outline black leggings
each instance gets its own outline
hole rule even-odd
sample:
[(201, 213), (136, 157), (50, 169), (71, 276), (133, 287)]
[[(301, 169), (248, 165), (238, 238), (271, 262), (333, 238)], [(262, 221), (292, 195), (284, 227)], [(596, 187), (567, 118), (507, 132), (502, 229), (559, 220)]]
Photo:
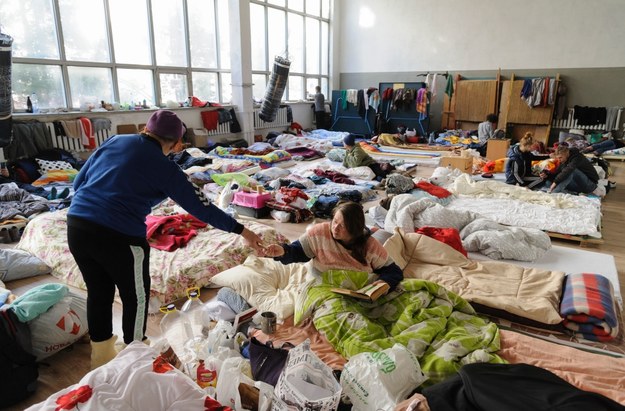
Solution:
[(150, 248), (145, 238), (131, 237), (84, 219), (68, 216), (68, 242), (70, 250), (81, 272), (87, 287), (87, 318), (91, 339), (95, 342), (105, 341), (112, 337), (113, 325), (113, 305), (116, 286), (123, 304), (122, 318), (123, 341), (128, 344), (135, 340), (142, 341), (145, 335), (150, 287), (149, 264), (149, 254)]

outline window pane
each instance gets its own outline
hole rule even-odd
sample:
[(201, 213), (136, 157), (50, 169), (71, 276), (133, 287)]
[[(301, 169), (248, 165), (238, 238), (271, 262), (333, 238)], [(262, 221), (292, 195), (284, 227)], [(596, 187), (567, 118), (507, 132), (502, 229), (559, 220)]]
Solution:
[(291, 71), (300, 73), (304, 71), (303, 44), (303, 37), (304, 21), (302, 16), (292, 13), (288, 13), (288, 57), (291, 62), (290, 69)]
[(299, 76), (289, 76), (288, 85), (288, 97), (287, 97), (289, 101), (294, 101), (303, 100), (303, 77)]
[(219, 101), (218, 90), (218, 77), (217, 73), (197, 72), (192, 73), (193, 87), (193, 95), (204, 101), (217, 102)]
[(319, 17), (320, 15), (320, 0), (306, 0), (306, 13), (312, 15)]
[(218, 0), (218, 12), (219, 44), (220, 68), (225, 69), (230, 69), (231, 65), (230, 56), (230, 46), (229, 23), (229, 13), (228, 0)]
[(42, 58), (47, 59), (59, 59), (59, 54), (54, 15), (52, 9), (51, 0), (3, 0), (0, 9), (0, 21), (2, 25), (2, 32), (11, 36), (14, 40), (12, 46), (12, 57)]
[(210, 68), (218, 68), (217, 62), (216, 27), (214, 0), (187, 0), (189, 23), (189, 29), (191, 57), (191, 63), (192, 67)]
[(138, 0), (131, 1), (125, 0), (109, 0), (109, 6), (113, 39), (115, 60), (118, 63), (151, 65), (152, 61), (150, 44), (147, 8), (145, 0), (140, 1)]
[(326, 101), (330, 100), (331, 98), (331, 96), (328, 89), (328, 79), (326, 78), (322, 78), (321, 81), (321, 91), (324, 95), (326, 97)]
[(110, 62), (110, 51), (105, 21), (104, 8), (102, 0), (93, 0), (89, 1), (79, 0), (59, 0), (59, 4), (63, 34), (66, 60), (101, 62)]
[(286, 6), (290, 9), (301, 12), (304, 12), (304, 0), (288, 0), (288, 6)]
[(315, 94), (316, 94), (316, 89), (315, 91), (316, 86), (321, 85), (318, 78), (307, 78), (306, 81), (306, 99), (313, 99)]
[(72, 108), (79, 108), (83, 109), (88, 105), (92, 104), (95, 108), (103, 99), (106, 103), (113, 101), (111, 69), (107, 68), (79, 67), (68, 67), (71, 96)]
[(12, 95), (15, 109), (18, 110), (26, 109), (26, 97), (35, 92), (37, 95), (40, 109), (59, 108), (66, 108), (65, 94), (63, 86), (61, 66), (25, 64), (13, 63), (12, 68)]
[(329, 71), (329, 24), (325, 22), (321, 22), (321, 74), (328, 75)]
[(268, 34), (269, 38), (268, 43), (269, 48), (268, 57), (270, 62), (274, 61), (275, 56), (279, 56), (286, 57), (286, 37), (285, 30), (286, 20), (285, 11), (272, 8), (268, 8)]
[(318, 74), (320, 65), (319, 56), (319, 20), (311, 18), (306, 18), (306, 72), (312, 74)]
[(328, 19), (330, 16), (330, 1), (332, 0), (322, 0), (322, 8), (321, 17), (324, 18)]
[(251, 38), (252, 70), (266, 70), (265, 45), (265, 25), (266, 27), (265, 18), (265, 7), (257, 4), (250, 4)]
[(253, 98), (255, 102), (260, 102), (264, 97), (266, 89), (266, 76), (263, 74), (252, 74), (252, 82), (254, 83), (253, 88)]
[(182, 0), (152, 0), (152, 12), (154, 39), (157, 65), (162, 66), (170, 66), (187, 67), (187, 62), (185, 28), (183, 13)]
[(286, 6), (285, 5), (285, 0), (267, 0), (267, 3), (275, 5), (282, 7)]
[(151, 70), (125, 69), (118, 69), (117, 72), (120, 98), (120, 103), (125, 105), (132, 102), (137, 103), (142, 102), (146, 100), (146, 105), (151, 106), (155, 105), (155, 97), (153, 79), (153, 75)]
[(221, 79), (221, 101), (224, 103), (230, 103), (232, 100), (232, 89), (231, 82), (232, 82), (230, 73), (220, 73)]
[(187, 101), (189, 95), (187, 85), (187, 76), (183, 74), (169, 73), (160, 73), (159, 76), (160, 83), (161, 101), (164, 105), (171, 101), (181, 103)]

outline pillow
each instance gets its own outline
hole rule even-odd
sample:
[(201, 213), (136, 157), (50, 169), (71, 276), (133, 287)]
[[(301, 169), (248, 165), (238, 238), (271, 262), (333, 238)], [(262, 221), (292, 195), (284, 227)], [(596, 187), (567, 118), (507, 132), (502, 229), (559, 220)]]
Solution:
[(68, 169), (64, 170), (56, 170), (47, 172), (36, 180), (32, 182), (32, 186), (43, 186), (53, 182), (68, 183), (72, 183), (79, 172), (75, 169)]
[(65, 161), (52, 161), (36, 158), (36, 162), (38, 163), (39, 167), (39, 171), (42, 175), (50, 171), (59, 170), (70, 170), (75, 168), (71, 164)]
[(308, 270), (305, 264), (293, 264), (285, 265), (270, 258), (260, 258), (252, 255), (248, 257), (243, 264), (224, 271), (211, 278), (211, 284), (220, 287), (229, 287), (233, 289), (239, 294), (251, 305), (258, 308), (260, 312), (265, 311), (275, 312), (280, 322), (294, 313), (295, 297), (305, 283)]
[(42, 260), (26, 251), (15, 249), (0, 249), (0, 281), (10, 281), (50, 273), (51, 269)]

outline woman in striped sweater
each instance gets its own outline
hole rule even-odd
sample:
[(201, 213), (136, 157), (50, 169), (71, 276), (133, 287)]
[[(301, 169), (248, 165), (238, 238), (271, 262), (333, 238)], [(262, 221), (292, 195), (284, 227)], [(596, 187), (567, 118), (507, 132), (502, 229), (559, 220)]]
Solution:
[(289, 244), (275, 244), (268, 247), (264, 250), (265, 254), (284, 264), (312, 261), (312, 265), (315, 275), (319, 276), (324, 272), (331, 269), (341, 269), (363, 271), (373, 274), (374, 281), (383, 281), (389, 284), (392, 291), (403, 278), (403, 274), (400, 268), (392, 261), (387, 252), (377, 240), (371, 236), (371, 231), (366, 227), (363, 208), (360, 204), (353, 202), (339, 203), (333, 211), (332, 221), (314, 225), (296, 241)]

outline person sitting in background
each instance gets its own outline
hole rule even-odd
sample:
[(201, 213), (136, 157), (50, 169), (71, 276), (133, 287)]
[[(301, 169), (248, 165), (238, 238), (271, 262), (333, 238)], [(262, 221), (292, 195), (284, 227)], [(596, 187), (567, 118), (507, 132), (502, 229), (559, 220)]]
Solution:
[(476, 147), (471, 147), (477, 149), (483, 157), (485, 156), (487, 143), (491, 139), (500, 139), (505, 138), (505, 134), (503, 130), (497, 129), (496, 128), (498, 120), (498, 116), (492, 113), (486, 116), (486, 120), (478, 125), (478, 136), (479, 142)]
[(387, 163), (378, 163), (365, 152), (355, 141), (355, 134), (349, 134), (343, 139), (344, 146), (346, 150), (346, 154), (342, 165), (347, 168), (354, 168), (363, 166), (367, 166), (373, 171), (376, 176), (376, 180), (380, 181), (386, 177), (390, 172), (394, 170), (393, 166)]
[(582, 151), (585, 153), (592, 153), (598, 156), (602, 154), (606, 151), (612, 150), (624, 147), (625, 143), (621, 140), (615, 139), (608, 139), (598, 142), (587, 147)]
[(548, 192), (559, 193), (563, 192), (576, 193), (591, 193), (597, 188), (599, 177), (593, 165), (588, 158), (587, 158), (575, 148), (571, 148), (561, 143), (556, 149), (555, 156), (560, 162), (553, 174), (543, 171), (539, 176), (544, 179), (549, 179), (549, 187)]
[(360, 204), (353, 202), (344, 202), (339, 204), (334, 208), (332, 221), (316, 224), (306, 231), (298, 240), (288, 244), (274, 244), (264, 249), (264, 255), (271, 257), (285, 264), (312, 261), (313, 274), (320, 276), (323, 272), (333, 269), (340, 269), (364, 271), (378, 276), (378, 281), (387, 282), (392, 291), (403, 279), (402, 270), (395, 264), (379, 241), (372, 237), (371, 232), (366, 226), (363, 208)]
[(532, 174), (532, 161), (548, 159), (550, 155), (535, 155), (530, 151), (534, 143), (532, 133), (527, 132), (521, 140), (510, 148), (507, 153), (508, 161), (506, 165), (506, 183), (509, 184), (523, 186), (533, 190), (537, 188), (545, 181), (540, 177)]

